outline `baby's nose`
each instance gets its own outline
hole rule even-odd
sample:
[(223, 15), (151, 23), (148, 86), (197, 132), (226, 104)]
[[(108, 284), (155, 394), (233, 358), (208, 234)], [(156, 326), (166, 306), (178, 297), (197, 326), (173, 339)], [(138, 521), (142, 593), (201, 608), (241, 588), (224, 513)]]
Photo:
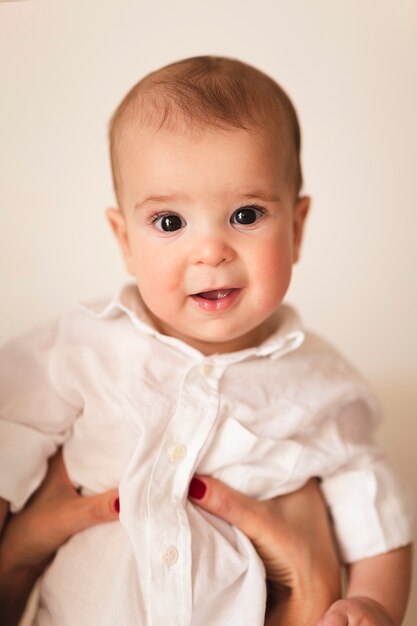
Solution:
[(215, 236), (209, 236), (201, 239), (197, 242), (193, 252), (193, 263), (198, 264), (204, 264), (214, 266), (229, 262), (235, 257), (235, 252), (225, 237)]

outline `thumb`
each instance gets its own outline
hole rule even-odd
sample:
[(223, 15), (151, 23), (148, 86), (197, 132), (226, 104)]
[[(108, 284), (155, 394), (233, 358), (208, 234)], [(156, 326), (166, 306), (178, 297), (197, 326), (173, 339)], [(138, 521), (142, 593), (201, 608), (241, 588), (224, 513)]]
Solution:
[(331, 610), (325, 614), (323, 618), (318, 622), (316, 626), (349, 626), (349, 619), (347, 615), (343, 611), (343, 613), (337, 610)]
[(237, 491), (218, 480), (209, 476), (194, 476), (190, 484), (189, 491), (189, 496), (192, 501), (205, 510), (219, 517), (240, 529), (251, 541), (256, 541), (259, 530), (259, 516), (264, 507), (263, 503), (247, 496)]
[[(92, 496), (78, 496), (74, 499), (68, 500), (62, 506), (59, 514), (65, 534), (69, 537), (76, 533), (94, 525), (117, 520), (119, 517), (119, 511), (120, 507), (118, 489), (114, 489)], [(59, 526), (59, 519), (57, 523)]]

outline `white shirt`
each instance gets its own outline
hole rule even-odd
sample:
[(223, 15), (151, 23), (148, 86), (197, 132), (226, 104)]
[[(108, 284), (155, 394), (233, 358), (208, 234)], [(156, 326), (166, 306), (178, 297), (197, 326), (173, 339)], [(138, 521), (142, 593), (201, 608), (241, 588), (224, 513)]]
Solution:
[(78, 307), (68, 315), (5, 346), (0, 356), (0, 396), (1, 402), (0, 443), (0, 495), (11, 502), (14, 510), (19, 509), (44, 478), (47, 458), (62, 442), (70, 479), (87, 495), (120, 485), (121, 521), (89, 528), (75, 536), (62, 547), (43, 579), (37, 624), (43, 626), (138, 626), (254, 626), (264, 624), (265, 598), (264, 568), (251, 543), (236, 529), (196, 507), (186, 497), (193, 473), (211, 474), (253, 497), (266, 498), (296, 490), (312, 476), (321, 476), (323, 491), (333, 516), (341, 553), (349, 562), (405, 545), (411, 541), (411, 509), (398, 483), (373, 440), (373, 431), (379, 420), (376, 403), (355, 371), (324, 341), (303, 331), (295, 311), (287, 306), (279, 307), (276, 332), (260, 346), (229, 354), (204, 355), (179, 340), (159, 334), (148, 319), (136, 287), (129, 285), (111, 302)]

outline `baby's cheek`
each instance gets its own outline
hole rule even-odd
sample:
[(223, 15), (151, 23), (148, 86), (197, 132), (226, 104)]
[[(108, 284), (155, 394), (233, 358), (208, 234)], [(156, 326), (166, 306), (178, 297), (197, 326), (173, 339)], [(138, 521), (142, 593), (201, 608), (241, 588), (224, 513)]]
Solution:
[(143, 263), (138, 280), (138, 287), (144, 301), (148, 308), (158, 317), (162, 319), (166, 319), (176, 314), (176, 302), (181, 294), (181, 283), (178, 277), (169, 265), (148, 259)]
[(292, 262), (291, 251), (287, 245), (284, 249), (280, 248), (276, 249), (266, 248), (262, 251), (259, 261), (257, 269), (259, 280), (263, 280), (269, 287), (273, 284), (285, 284), (290, 280), (292, 268)]
[(266, 251), (263, 253), (262, 264), (258, 265), (256, 279), (258, 296), (264, 304), (265, 309), (269, 309), (271, 312), (280, 305), (288, 289), (290, 283), (292, 270), (292, 264), (291, 260), (287, 254), (281, 254), (276, 251)]
[(138, 281), (142, 286), (143, 290), (152, 292), (153, 291), (171, 290), (174, 283), (174, 269), (171, 263), (167, 260), (166, 256), (161, 256), (154, 253), (154, 251), (145, 249), (137, 260), (138, 274)]

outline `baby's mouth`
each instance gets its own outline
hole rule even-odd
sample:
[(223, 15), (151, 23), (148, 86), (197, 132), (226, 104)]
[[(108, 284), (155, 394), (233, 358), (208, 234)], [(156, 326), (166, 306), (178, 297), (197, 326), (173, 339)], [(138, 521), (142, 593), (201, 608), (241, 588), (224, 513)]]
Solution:
[(215, 289), (204, 291), (191, 295), (191, 298), (200, 309), (208, 313), (218, 313), (225, 312), (237, 302), (242, 291), (242, 288), (218, 288), (220, 289)]
[(238, 289), (232, 288), (224, 288), (222, 289), (218, 289), (201, 292), (193, 295), (199, 298), (203, 298), (209, 300), (220, 300), (225, 298)]

